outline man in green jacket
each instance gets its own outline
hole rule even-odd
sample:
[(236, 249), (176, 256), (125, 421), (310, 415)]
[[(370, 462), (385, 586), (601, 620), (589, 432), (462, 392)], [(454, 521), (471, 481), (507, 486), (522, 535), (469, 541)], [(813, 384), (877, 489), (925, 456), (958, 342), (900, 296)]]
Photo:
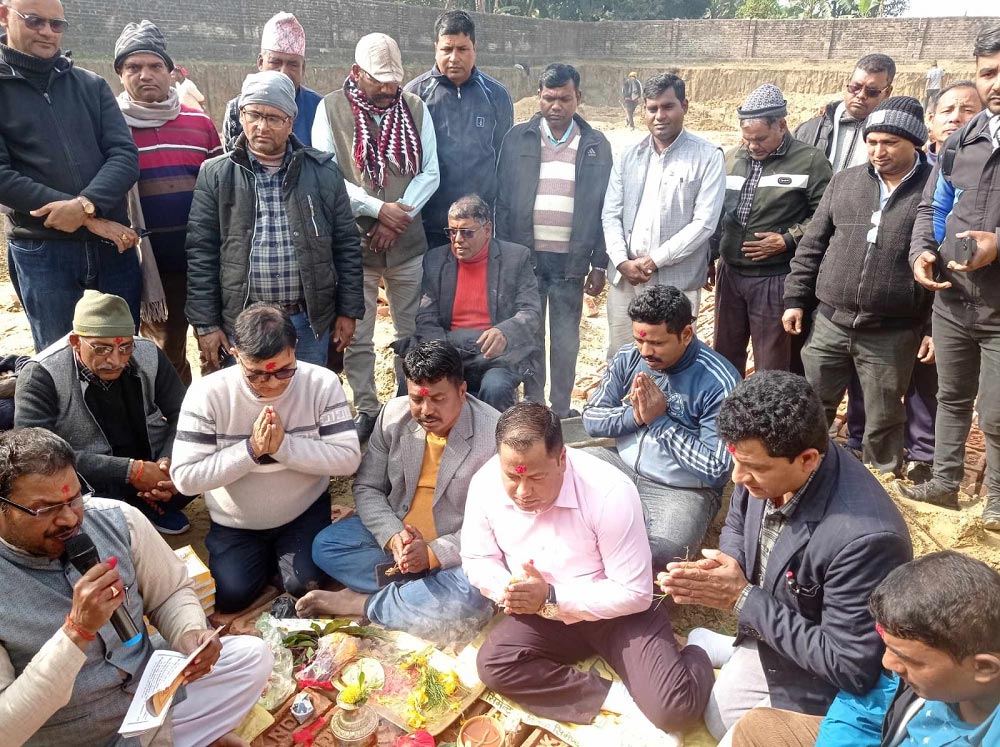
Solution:
[(246, 76), (240, 99), (240, 114), (244, 128), (231, 153), (205, 162), (196, 183), (187, 232), (188, 288), (186, 314), (197, 334), (203, 363), (212, 371), (220, 366), (220, 350), (227, 350), (236, 319), (244, 308), (259, 301), (277, 305), (291, 318), (298, 334), (297, 359), (325, 366), (331, 329), (341, 351), (352, 341), (356, 321), (364, 317), (363, 279), (359, 238), (342, 174), (331, 155), (305, 146), (291, 134), (296, 111), (294, 84), (283, 72), (267, 71)]
[(748, 341), (753, 341), (755, 370), (775, 369), (801, 372), (801, 361), (782, 325), (784, 282), (796, 246), (821, 199), (832, 172), (823, 152), (794, 139), (786, 127), (787, 104), (779, 88), (767, 83), (751, 93), (742, 106), (737, 109), (744, 143), (726, 156), (726, 191), (722, 215), (713, 242), (713, 254), (722, 258), (717, 272), (715, 328), (715, 348), (742, 373), (746, 370)]

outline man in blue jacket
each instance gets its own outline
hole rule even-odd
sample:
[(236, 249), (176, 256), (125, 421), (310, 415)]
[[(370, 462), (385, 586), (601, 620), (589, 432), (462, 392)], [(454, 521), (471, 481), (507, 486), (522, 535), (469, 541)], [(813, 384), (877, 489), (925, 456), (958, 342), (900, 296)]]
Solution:
[(61, 53), (60, 41), (68, 25), (59, 0), (7, 0), (0, 8), (0, 125), (0, 204), (8, 206), (8, 259), (14, 284), (27, 315), (37, 352), (70, 332), (75, 305), (87, 287), (123, 297), (127, 301), (135, 323), (139, 321), (141, 278), (136, 251), (131, 250), (139, 238), (128, 226), (126, 194), (139, 177), (137, 149), (109, 85), (95, 73), (75, 67), (71, 58)]
[(733, 454), (735, 488), (718, 550), (704, 550), (702, 560), (670, 564), (657, 580), (662, 591), (679, 604), (695, 604), (736, 612), (738, 627), (732, 656), (721, 670), (705, 713), (706, 726), (720, 740), (747, 711), (765, 705), (812, 715), (824, 715), (840, 689), (858, 695), (869, 692), (879, 679), (884, 648), (867, 605), (870, 594), (892, 569), (912, 559), (912, 547), (907, 527), (895, 504), (869, 470), (842, 447), (830, 441), (822, 402), (802, 376), (768, 369), (742, 382), (722, 406), (718, 418), (718, 437)]
[(448, 223), (448, 210), (459, 197), (478, 193), (493, 209), (497, 194), (496, 166), (504, 136), (513, 125), (513, 104), (509, 92), (500, 82), (480, 71), (476, 66), (476, 39), (474, 22), (466, 11), (452, 10), (440, 15), (435, 24), (435, 64), (432, 69), (407, 84), (403, 90), (417, 95), (423, 100), (434, 122), (440, 171), (440, 187), (423, 208), (422, 217), (428, 244), (431, 248), (449, 243), (445, 233)]
[(612, 360), (599, 387), (583, 410), (583, 425), (589, 436), (616, 438), (616, 447), (593, 449), (592, 453), (617, 467), (633, 480), (642, 499), (654, 566), (662, 570), (669, 561), (688, 558), (698, 549), (710, 522), (720, 508), (722, 487), (727, 483), (732, 461), (716, 431), (716, 418), (725, 398), (735, 389), (740, 375), (724, 358), (694, 336), (692, 306), (685, 293), (672, 286), (654, 285), (632, 300), (627, 310), (632, 321), (634, 342), (623, 346)]

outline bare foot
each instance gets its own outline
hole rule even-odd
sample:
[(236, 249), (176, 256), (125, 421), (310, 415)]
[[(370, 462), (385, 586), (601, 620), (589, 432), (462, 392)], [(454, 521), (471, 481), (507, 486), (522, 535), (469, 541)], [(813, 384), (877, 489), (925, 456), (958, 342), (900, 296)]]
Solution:
[(334, 592), (329, 591), (315, 590), (309, 592), (298, 600), (296, 604), (296, 612), (300, 618), (320, 618), (326, 616), (343, 616), (360, 617), (364, 615), (364, 608), (369, 596), (346, 589)]
[(237, 736), (234, 732), (225, 735), (210, 744), (209, 747), (250, 747), (249, 743)]

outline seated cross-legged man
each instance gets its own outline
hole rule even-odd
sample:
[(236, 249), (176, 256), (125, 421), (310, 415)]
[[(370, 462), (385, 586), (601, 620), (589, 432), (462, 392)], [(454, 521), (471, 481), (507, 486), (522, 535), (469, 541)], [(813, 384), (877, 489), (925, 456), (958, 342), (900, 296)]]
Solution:
[(302, 617), (363, 615), (375, 623), (436, 640), (452, 639), (456, 633), (471, 633), (493, 616), (493, 604), (472, 587), (461, 568), (460, 537), (470, 479), (496, 452), (494, 433), (498, 415), (494, 409), (467, 395), (460, 353), (446, 341), (428, 341), (408, 350), (403, 363), (408, 395), (391, 400), (380, 413), (352, 489), (358, 515), (338, 521), (322, 531), (313, 542), (313, 561), (331, 577), (349, 587), (342, 592), (312, 591), (297, 602), (297, 611)]
[[(76, 471), (76, 458), (70, 444), (43, 428), (21, 428), (0, 435), (0, 573), (4, 586), (0, 619), (0, 742), (6, 747), (139, 747), (139, 738), (123, 739), (117, 734), (155, 648), (148, 634), (124, 643), (112, 623), (112, 614), (125, 615), (141, 631), (145, 614), (173, 651), (187, 655), (209, 639), (208, 645), (185, 670), (187, 699), (175, 699), (164, 726), (155, 734), (147, 734), (142, 743), (180, 747), (248, 747), (234, 732), (256, 701), (271, 672), (274, 660), (263, 640), (250, 636), (229, 636), (214, 640), (185, 567), (142, 515), (130, 504), (94, 497)], [(63, 557), (69, 541), (84, 533), (102, 560), (82, 574)]]
[(738, 626), (731, 657), (723, 666), (705, 713), (705, 722), (714, 737), (729, 745), (731, 727), (752, 707), (770, 706), (823, 716), (840, 689), (858, 695), (869, 692), (880, 678), (882, 646), (867, 606), (869, 594), (893, 568), (913, 558), (907, 525), (890, 497), (869, 470), (842, 447), (830, 441), (822, 402), (804, 378), (786, 371), (760, 371), (741, 383), (723, 404), (718, 416), (718, 433), (733, 455), (735, 488), (718, 550), (703, 550), (700, 561), (670, 564), (658, 578), (661, 589), (678, 604), (697, 604), (736, 613)]
[(637, 487), (645, 514), (654, 567), (661, 571), (669, 561), (684, 559), (696, 552), (710, 523), (721, 506), (721, 490), (730, 478), (731, 458), (716, 431), (716, 418), (724, 399), (733, 391), (740, 378), (732, 364), (694, 336), (692, 308), (687, 295), (673, 286), (653, 285), (631, 301), (628, 310), (632, 322), (633, 342), (622, 347), (613, 358), (604, 377), (583, 412), (583, 425), (590, 436), (616, 438), (615, 447), (589, 450), (626, 474)]
[[(886, 645), (881, 664), (899, 678), (897, 689), (877, 732), (861, 721), (849, 725), (873, 743), (891, 747), (969, 745), (986, 747), (1000, 743), (1000, 573), (982, 562), (951, 550), (922, 556), (890, 573), (874, 592), (869, 603), (877, 628)], [(811, 747), (824, 739), (830, 724), (818, 717), (763, 707), (749, 712), (734, 728), (734, 747)]]
[[(492, 210), (479, 195), (469, 195), (458, 200), (449, 208), (447, 232), (451, 243), (430, 249), (424, 256), (422, 293), (416, 318), (414, 342), (446, 338), (462, 353), (469, 393), (501, 412), (516, 402), (518, 387), (527, 376), (533, 376), (541, 355), (541, 304), (529, 248), (493, 238)], [(400, 341), (394, 348), (398, 350), (413, 342)]]
[[(708, 655), (695, 645), (679, 649), (665, 605), (652, 604), (651, 558), (639, 497), (631, 481), (586, 452), (564, 447), (558, 416), (538, 403), (519, 403), (501, 415), (496, 432), (498, 455), (481, 468), (471, 482), (462, 537), (463, 566), (470, 581), (505, 611), (507, 616), (490, 632), (478, 654), (478, 672), (485, 685), (543, 717), (574, 723), (589, 724), (601, 709), (637, 717), (636, 708), (659, 730), (681, 731), (701, 716), (714, 679)], [(573, 665), (596, 654), (602, 657), (623, 680), (614, 684), (593, 671), (579, 671)]]
[(138, 508), (162, 534), (181, 534), (190, 527), (182, 510), (192, 499), (177, 490), (171, 479), (171, 454), (185, 388), (166, 355), (150, 340), (134, 337), (134, 325), (126, 299), (88, 289), (75, 307), (72, 332), (36, 355), (19, 373), (15, 397), (15, 427), (45, 427), (67, 440), (77, 452), (80, 472), (102, 497), (122, 500)]
[(174, 479), (185, 493), (203, 493), (212, 522), (208, 535), (209, 566), (217, 586), (216, 609), (224, 614), (246, 609), (277, 570), (286, 592), (298, 598), (326, 579), (312, 561), (311, 548), (315, 536), (330, 523), (329, 477), (354, 474), (360, 461), (360, 447), (349, 407), (338, 376), (324, 367), (296, 360), (296, 328), (287, 313), (275, 305), (257, 304), (241, 312), (236, 320), (231, 351), (239, 363), (194, 382), (183, 403), (174, 452)]

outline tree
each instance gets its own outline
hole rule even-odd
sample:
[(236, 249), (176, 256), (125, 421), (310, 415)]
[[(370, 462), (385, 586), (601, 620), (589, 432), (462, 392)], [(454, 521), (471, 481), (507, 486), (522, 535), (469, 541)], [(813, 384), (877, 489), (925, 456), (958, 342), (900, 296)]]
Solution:
[(785, 15), (784, 10), (777, 0), (745, 0), (736, 12), (735, 18), (753, 18), (768, 19), (781, 18)]

